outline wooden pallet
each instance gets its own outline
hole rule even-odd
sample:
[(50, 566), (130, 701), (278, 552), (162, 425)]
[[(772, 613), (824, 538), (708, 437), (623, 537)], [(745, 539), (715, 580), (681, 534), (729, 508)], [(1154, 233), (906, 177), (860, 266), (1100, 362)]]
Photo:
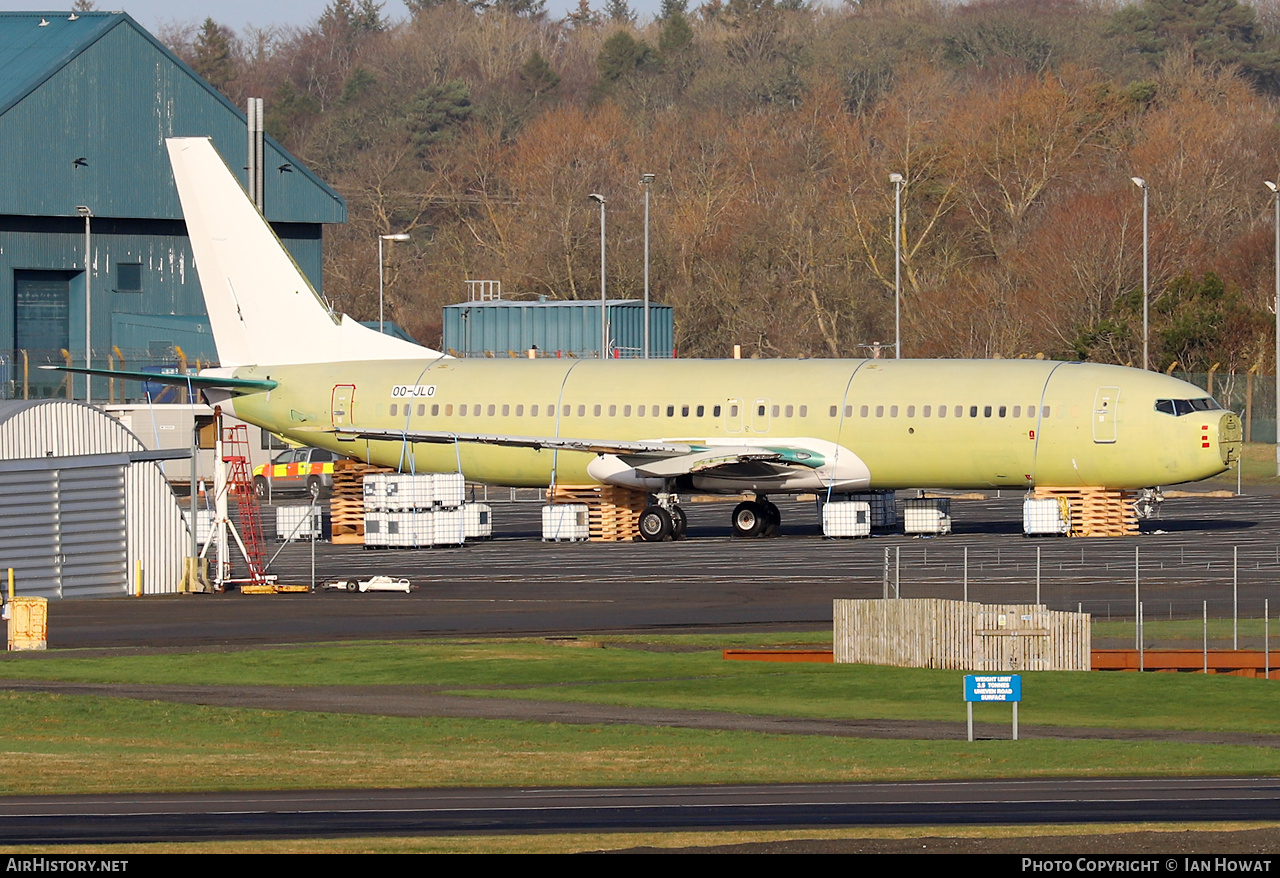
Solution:
[(588, 528), (590, 541), (630, 541), (639, 538), (639, 517), (648, 504), (648, 495), (644, 492), (608, 485), (581, 486), (557, 485), (551, 495), (551, 503), (582, 503), (588, 505)]
[(1134, 492), (1107, 490), (1096, 488), (1066, 488), (1036, 487), (1033, 492), (1034, 499), (1054, 498), (1066, 500), (1069, 506), (1069, 532), (1071, 536), (1104, 537), (1137, 535), (1139, 531), (1137, 514), (1132, 504), (1136, 497)]
[(332, 542), (336, 544), (362, 545), (364, 541), (364, 497), (363, 480), (365, 475), (370, 473), (391, 472), (390, 468), (371, 465), (351, 460), (341, 460), (334, 463), (334, 481), (330, 507)]

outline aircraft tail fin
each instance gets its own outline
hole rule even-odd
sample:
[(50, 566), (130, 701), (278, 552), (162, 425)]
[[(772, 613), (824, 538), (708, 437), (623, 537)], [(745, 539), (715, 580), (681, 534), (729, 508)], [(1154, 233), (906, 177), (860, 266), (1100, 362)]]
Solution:
[(333, 313), (322, 301), (207, 137), (167, 139), (167, 146), (221, 366), (238, 366), (361, 360), (418, 359), (443, 356), (439, 352), (371, 330), (346, 315)]

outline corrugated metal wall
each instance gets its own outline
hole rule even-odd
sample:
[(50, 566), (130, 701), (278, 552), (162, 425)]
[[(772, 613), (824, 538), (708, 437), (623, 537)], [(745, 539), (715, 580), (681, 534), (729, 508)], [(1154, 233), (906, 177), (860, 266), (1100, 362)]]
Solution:
[(125, 530), (125, 471), (129, 466), (126, 456), (107, 455), (117, 462), (107, 463), (101, 455), (76, 458), (53, 458), (22, 464), (38, 471), (0, 464), (0, 568), (14, 568), (16, 589), (21, 595), (54, 598), (118, 596), (128, 593), (128, 569)]
[(58, 401), (0, 402), (0, 568), (12, 566), (18, 571), (20, 593), (57, 597), (83, 597), (132, 593), (136, 563), (142, 561), (144, 592), (151, 594), (176, 592), (190, 536), (178, 503), (156, 462), (129, 460), (129, 453), (144, 451), (142, 443), (115, 419), (81, 403)]
[[(451, 305), (444, 308), (444, 348), (466, 356), (505, 355), (509, 352), (523, 353), (536, 344), (542, 356), (554, 356), (559, 352), (566, 356), (597, 357), (601, 346), (600, 301), (583, 300), (547, 302), (517, 301), (475, 302)], [(641, 356), (643, 350), (644, 302), (625, 300), (608, 301), (607, 313), (610, 355), (626, 358)], [(669, 358), (674, 355), (673, 312), (671, 306), (650, 304), (650, 357)]]
[[(106, 366), (105, 355), (114, 344), (126, 351), (146, 350), (151, 340), (178, 341), (191, 361), (217, 357), (185, 227), (181, 222), (95, 219), (91, 221), (90, 251), (93, 333), (96, 365)], [(81, 273), (71, 282), (69, 304), (69, 347), (82, 361), (84, 345), (84, 225), (81, 219), (0, 216), (0, 278), (4, 278), (11, 297), (14, 270), (63, 270)], [(281, 240), (318, 289), (321, 270), (321, 242), (317, 226), (290, 225)], [(118, 290), (119, 263), (141, 264), (141, 290), (133, 293)], [(14, 307), (0, 307), (0, 352), (14, 347)], [(155, 325), (158, 319), (187, 324), (185, 335)]]

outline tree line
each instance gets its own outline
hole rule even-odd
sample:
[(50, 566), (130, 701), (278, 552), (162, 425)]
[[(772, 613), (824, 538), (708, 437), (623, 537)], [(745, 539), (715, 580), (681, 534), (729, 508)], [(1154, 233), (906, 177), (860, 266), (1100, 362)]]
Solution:
[(1151, 0), (1122, 6), (1088, 0), (870, 0), (833, 10), (798, 0), (666, 0), (654, 20), (640, 20), (623, 0), (552, 19), (539, 0), (413, 0), (409, 21), (389, 23), (374, 0), (334, 0), (310, 28), (232, 31), (218, 22), (161, 33), (162, 39), (238, 105), (251, 95), (265, 97), (268, 130), (348, 199), (350, 221), (326, 234), (325, 292), (337, 307), (363, 319), (377, 314), (377, 235), (409, 232), (387, 257), (387, 311), (423, 343), (439, 345), (441, 306), (466, 298), (465, 280), (500, 279), (506, 298), (592, 299), (599, 291), (599, 206), (587, 194), (606, 196), (610, 296), (639, 298), (643, 281), (643, 174), (652, 174), (650, 285), (655, 299), (674, 306), (680, 355), (724, 357), (735, 343), (758, 356), (857, 356), (894, 339), (895, 174), (901, 175), (901, 282), (904, 355), (949, 357), (1042, 356), (1140, 364), (1143, 248), (1141, 178), (1148, 186), (1152, 366), (1191, 371), (1273, 369), (1275, 200), (1263, 181), (1279, 181), (1280, 5), (1255, 8), (1229, 0)]

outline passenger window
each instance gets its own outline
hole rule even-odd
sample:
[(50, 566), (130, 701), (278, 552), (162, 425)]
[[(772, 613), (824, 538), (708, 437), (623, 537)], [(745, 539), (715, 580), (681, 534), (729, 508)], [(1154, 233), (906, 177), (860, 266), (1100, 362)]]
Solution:
[(915, 417), (915, 405), (911, 405), (907, 407), (906, 415), (909, 419)]
[(929, 418), (931, 415), (931, 405), (924, 405), (922, 411), (922, 416), (925, 418)]
[[(971, 406), (970, 408), (969, 417), (973, 418), (977, 417), (978, 410), (978, 406)], [(988, 417), (990, 412), (988, 407)]]
[(445, 409), (445, 416), (453, 416), (453, 404), (446, 404)]
[(459, 407), (459, 412), (460, 416), (466, 416), (468, 413), (468, 404), (461, 404)]
[(938, 407), (938, 415), (941, 419), (947, 417), (948, 408), (944, 405)]
[(838, 406), (832, 405), (829, 411), (829, 417), (833, 418), (837, 417)]
[(571, 414), (572, 408), (570, 404), (564, 404), (562, 410), (562, 415), (567, 417)]
[(579, 404), (578, 409), (577, 416), (583, 419), (586, 415), (586, 408), (585, 404)]
[(515, 413), (517, 417), (522, 417), (524, 414), (524, 408), (523, 404), (518, 404), (516, 407)]
[(761, 417), (765, 416), (766, 408), (764, 405), (759, 405), (757, 409), (757, 415)]
[(600, 404), (596, 404), (593, 408), (593, 417), (600, 417), (602, 409)]
[(643, 404), (637, 407), (637, 416), (641, 418), (645, 417), (645, 412), (646, 408)]
[(794, 409), (793, 405), (789, 404), (785, 408), (785, 416), (789, 418), (794, 416)]
[(771, 416), (775, 418), (779, 416), (780, 409), (779, 405), (775, 404), (771, 406)]
[(667, 417), (670, 418), (674, 417), (675, 408), (674, 405), (667, 405)]
[(431, 408), (431, 416), (434, 417), (438, 416), (440, 407), (439, 404), (433, 404)]
[(617, 408), (616, 404), (611, 404), (608, 409), (608, 416), (612, 418), (612, 417), (616, 417), (617, 412)]
[(705, 412), (705, 407), (702, 405), (697, 405), (695, 412), (695, 416), (699, 418), (703, 417)]
[(632, 410), (632, 406), (628, 404), (624, 406), (623, 411), (623, 416), (630, 418)]
[(865, 418), (869, 416), (869, 407), (866, 405), (862, 405), (860, 408), (860, 417)]
[(681, 416), (687, 418), (689, 415), (690, 408), (687, 404), (686, 405), (682, 405), (681, 410)]
[(882, 418), (884, 415), (884, 405), (878, 405), (875, 410), (875, 416), (878, 418)]
[(530, 412), (531, 416), (536, 417), (539, 413), (539, 404), (532, 404)]
[(1021, 406), (1014, 406), (1013, 408), (1012, 417), (1016, 418), (1021, 417)]
[(807, 406), (802, 404), (799, 408), (799, 416), (802, 418), (807, 417)]
[(984, 407), (983, 413), (984, 417), (989, 418), (992, 416), (992, 406), (988, 405)]
[(1000, 406), (998, 409), (998, 416), (1001, 418), (1005, 418), (1007, 415), (1007, 411), (1006, 406)]
[[(845, 417), (853, 417), (853, 405), (845, 405)], [(863, 414), (865, 415), (865, 411)]]
[(418, 409), (417, 414), (420, 418), (425, 415), (425, 404), (419, 404), (417, 408)]
[(1050, 417), (1050, 407), (1045, 405), (1042, 409), (1042, 415), (1045, 419)]
[(502, 409), (502, 416), (505, 417), (509, 416), (510, 412), (510, 408), (509, 404), (503, 404)]
[(712, 412), (713, 417), (718, 418), (720, 417), (722, 412), (722, 407), (719, 405), (715, 405)]
[(730, 417), (737, 417), (739, 414), (739, 410), (737, 405), (731, 405), (729, 411)]
[(390, 404), (389, 415), (393, 416), (397, 415), (397, 408), (398, 410), (397, 404)]

